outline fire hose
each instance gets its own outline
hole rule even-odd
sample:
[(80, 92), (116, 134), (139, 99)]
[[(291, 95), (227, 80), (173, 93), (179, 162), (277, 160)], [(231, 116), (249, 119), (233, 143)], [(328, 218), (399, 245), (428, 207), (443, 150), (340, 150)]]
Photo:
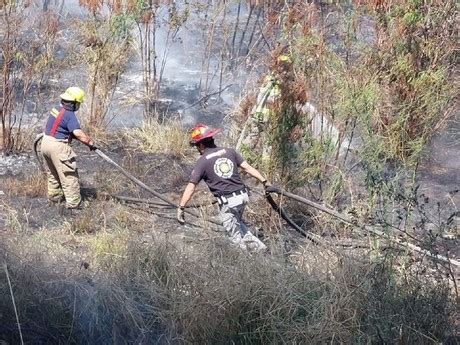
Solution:
[[(271, 206), (287, 223), (305, 237), (316, 244), (326, 245), (324, 240), (319, 236), (311, 233), (304, 230), (294, 222), (274, 200), (271, 194), (277, 194), (299, 202), (328, 214), (349, 225), (364, 232), (366, 231), (394, 243), (398, 246), (410, 249), (420, 254), (425, 255), (437, 260), (442, 261), (460, 267), (460, 261), (443, 256), (429, 251), (396, 237), (392, 236), (374, 228), (366, 225), (358, 225), (350, 218), (343, 214), (307, 199), (273, 186), (269, 186), (266, 190), (266, 199)], [(141, 181), (115, 162), (99, 149), (93, 151), (100, 156), (105, 161), (111, 165), (133, 182), (153, 195), (164, 202), (163, 206), (177, 207), (177, 204), (170, 200)], [(38, 145), (43, 136), (43, 134), (37, 136), (34, 142), (34, 149), (35, 155), (39, 163), (41, 171), (44, 171), (38, 152)], [(186, 208), (185, 212), (198, 218), (202, 217), (199, 213)], [(213, 224), (222, 225), (222, 223), (211, 219), (207, 220)]]
[(350, 218), (343, 214), (307, 199), (272, 186), (267, 188), (267, 193), (275, 193), (297, 201), (331, 215), (343, 222), (354, 227), (356, 229), (361, 229), (362, 232), (368, 232), (391, 241), (399, 246), (407, 248), (419, 253), (419, 254), (426, 255), (432, 258), (452, 264), (460, 268), (460, 261), (437, 254), (431, 252), (413, 244), (396, 237), (392, 236), (374, 228), (366, 225), (359, 226)]
[(41, 133), (37, 135), (34, 141), (34, 146), (33, 144), (34, 149), (34, 153), (40, 170), (44, 175), (46, 172), (45, 168), (43, 165), (39, 155), (38, 152), (39, 151), (38, 146), (40, 143), (44, 135), (45, 134)]
[[(163, 201), (167, 204), (171, 206), (177, 207), (177, 203), (175, 203), (145, 184), (119, 165), (105, 154), (99, 149), (93, 151), (100, 156), (104, 160), (110, 164), (114, 167), (130, 180), (136, 184), (149, 192), (159, 199)], [(196, 217), (200, 218), (201, 216), (199, 213), (189, 209), (184, 210), (190, 214)], [(221, 225), (223, 223), (210, 219), (208, 221), (217, 225)]]
[[(166, 204), (161, 204), (161, 206), (169, 206), (177, 208), (177, 204), (170, 200), (141, 181), (118, 164), (109, 157), (99, 149), (94, 150), (94, 152), (99, 155), (102, 159), (111, 165), (125, 176), (130, 180), (139, 186), (152, 194), (156, 197), (164, 202)], [(42, 172), (45, 172), (45, 169), (42, 164), (38, 152), (38, 146), (43, 136), (43, 132), (36, 137), (34, 144), (34, 152), (37, 159), (39, 163), (39, 167)], [(202, 217), (199, 213), (189, 209), (187, 209), (184, 211), (198, 218)], [(214, 224), (218, 225), (222, 225), (222, 223), (211, 219), (207, 220)]]

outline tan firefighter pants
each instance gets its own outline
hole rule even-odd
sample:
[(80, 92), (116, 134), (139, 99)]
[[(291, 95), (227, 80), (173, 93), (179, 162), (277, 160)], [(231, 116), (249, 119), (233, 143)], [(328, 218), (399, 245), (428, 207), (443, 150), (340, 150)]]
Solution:
[(44, 135), (41, 145), (42, 154), (47, 164), (48, 168), (47, 174), (48, 178), (48, 199), (55, 200), (63, 196), (65, 197), (67, 208), (75, 208), (80, 204), (81, 200), (79, 180), (78, 172), (76, 164), (76, 155), (68, 143), (58, 140), (50, 136)]

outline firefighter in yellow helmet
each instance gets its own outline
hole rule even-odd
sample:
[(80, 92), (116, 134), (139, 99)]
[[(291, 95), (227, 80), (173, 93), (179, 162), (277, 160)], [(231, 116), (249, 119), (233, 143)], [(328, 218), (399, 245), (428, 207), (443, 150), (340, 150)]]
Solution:
[(95, 150), (94, 142), (81, 128), (75, 113), (80, 107), (84, 100), (85, 93), (80, 87), (69, 87), (60, 97), (61, 101), (60, 106), (51, 110), (45, 127), (44, 134), (41, 146), (41, 151), (47, 166), (48, 190), (48, 199), (52, 202), (60, 202), (65, 200), (66, 208), (71, 209), (79, 208), (81, 205), (81, 199), (79, 179), (76, 163), (76, 155), (70, 145), (72, 139), (74, 138), (87, 145), (91, 150)]
[(292, 66), (292, 62), (290, 57), (286, 55), (280, 55), (276, 60), (276, 64), (273, 70), (265, 78), (257, 96), (256, 102), (241, 135), (236, 148), (253, 154), (259, 148), (263, 160), (267, 159), (271, 150), (266, 133), (276, 100), (281, 96), (280, 82), (280, 78), (291, 70)]

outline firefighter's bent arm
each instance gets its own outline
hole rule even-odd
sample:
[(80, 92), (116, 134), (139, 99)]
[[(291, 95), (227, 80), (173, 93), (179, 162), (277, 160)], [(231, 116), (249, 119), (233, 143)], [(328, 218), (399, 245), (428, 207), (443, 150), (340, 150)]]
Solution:
[(254, 168), (249, 164), (245, 161), (240, 165), (240, 166), (243, 171), (249, 174), (257, 179), (261, 182), (265, 184), (267, 180), (262, 176), (258, 170)]
[(73, 131), (73, 135), (81, 142), (89, 146), (93, 146), (94, 144), (93, 140), (84, 132), (80, 129), (77, 129)]
[(196, 185), (193, 183), (189, 182), (182, 196), (181, 200), (179, 204), (179, 207), (185, 207), (191, 198), (195, 190)]

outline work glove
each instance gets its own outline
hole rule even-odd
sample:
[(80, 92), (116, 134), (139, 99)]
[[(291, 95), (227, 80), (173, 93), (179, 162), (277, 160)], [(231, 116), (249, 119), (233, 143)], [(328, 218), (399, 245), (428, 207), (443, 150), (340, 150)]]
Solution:
[(278, 192), (278, 189), (275, 187), (271, 185), (267, 185), (265, 188), (265, 194), (267, 195), (271, 193)]
[(180, 224), (183, 225), (185, 224), (185, 214), (184, 207), (179, 206), (177, 210), (177, 219)]
[(90, 150), (90, 151), (94, 151), (98, 149), (98, 147), (96, 147), (93, 143), (92, 145), (88, 145), (88, 146)]
[(262, 183), (264, 188), (265, 194), (269, 193), (267, 192), (267, 188), (271, 186), (271, 185), (267, 180), (263, 180)]

